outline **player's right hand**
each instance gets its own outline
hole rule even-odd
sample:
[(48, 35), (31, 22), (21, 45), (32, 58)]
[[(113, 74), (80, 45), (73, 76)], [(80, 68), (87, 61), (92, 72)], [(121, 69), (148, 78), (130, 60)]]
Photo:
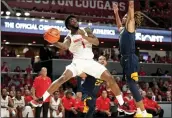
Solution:
[(118, 6), (115, 2), (113, 5), (114, 13), (117, 13), (118, 11)]
[(81, 36), (85, 36), (85, 32), (81, 29), (80, 28), (77, 32), (77, 34), (80, 34)]

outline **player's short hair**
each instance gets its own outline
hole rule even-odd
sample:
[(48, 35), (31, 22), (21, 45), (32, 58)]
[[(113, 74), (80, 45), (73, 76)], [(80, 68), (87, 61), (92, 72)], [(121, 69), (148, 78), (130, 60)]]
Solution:
[(67, 29), (69, 29), (68, 24), (69, 24), (69, 20), (72, 18), (76, 18), (77, 17), (73, 15), (69, 15), (65, 20), (65, 25)]

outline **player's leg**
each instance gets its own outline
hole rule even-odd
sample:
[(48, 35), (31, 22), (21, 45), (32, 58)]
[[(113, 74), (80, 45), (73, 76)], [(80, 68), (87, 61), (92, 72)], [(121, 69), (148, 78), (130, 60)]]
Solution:
[(84, 70), (82, 71), (96, 78), (99, 78), (107, 82), (108, 86), (109, 86), (116, 97), (120, 105), (123, 105), (124, 101), (123, 102), (123, 97), (122, 97), (120, 89), (117, 84), (115, 80), (110, 73), (106, 68), (107, 67), (105, 67), (99, 63), (93, 60), (89, 60), (84, 63), (82, 63), (82, 66)]
[(73, 77), (73, 75), (72, 71), (67, 69), (59, 78), (55, 80), (44, 94), (43, 96), (43, 100), (45, 100), (59, 88), (60, 86), (71, 78)]
[(132, 94), (135, 100), (136, 105), (137, 109), (136, 115), (134, 116), (138, 117), (142, 117), (140, 116), (147, 117), (152, 117), (152, 115), (147, 113), (144, 106), (142, 99), (142, 97), (139, 91), (139, 89), (137, 85), (136, 81), (138, 81), (138, 59), (136, 55), (133, 55), (127, 59), (129, 60), (125, 62), (125, 65), (127, 65), (126, 69), (125, 67), (126, 71), (125, 69), (127, 79), (127, 83)]
[(73, 77), (75, 77), (77, 75), (77, 71), (75, 67), (75, 65), (71, 64), (67, 66), (65, 71), (59, 78), (54, 81), (43, 95), (43, 96), (36, 101), (33, 100), (32, 104), (36, 105), (35, 106), (39, 104), (40, 100), (41, 102), (44, 101), (52, 94), (64, 83)]
[(89, 97), (92, 99), (88, 99), (84, 102), (86, 102), (86, 106), (88, 106), (88, 110), (86, 114), (85, 113), (85, 118), (93, 118), (93, 115), (95, 111), (96, 97), (95, 99), (92, 95), (92, 97)]
[(142, 96), (140, 94), (139, 89), (135, 80), (133, 78), (132, 80), (130, 76), (127, 76), (127, 83), (130, 90), (134, 98), (136, 103), (136, 107), (141, 109), (141, 111), (144, 111), (145, 110), (144, 105), (142, 101)]
[(101, 77), (100, 78), (105, 81), (107, 82), (107, 84), (112, 91), (114, 95), (115, 95), (117, 99), (119, 104), (122, 105), (124, 104), (124, 102), (123, 98), (121, 94), (121, 91), (118, 85), (115, 80), (112, 76), (108, 70), (105, 70), (101, 75)]

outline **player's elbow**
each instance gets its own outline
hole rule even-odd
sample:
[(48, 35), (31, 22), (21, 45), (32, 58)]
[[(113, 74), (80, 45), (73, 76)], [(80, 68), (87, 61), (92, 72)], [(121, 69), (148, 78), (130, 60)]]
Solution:
[(94, 44), (96, 46), (100, 45), (99, 44), (99, 40), (97, 39)]

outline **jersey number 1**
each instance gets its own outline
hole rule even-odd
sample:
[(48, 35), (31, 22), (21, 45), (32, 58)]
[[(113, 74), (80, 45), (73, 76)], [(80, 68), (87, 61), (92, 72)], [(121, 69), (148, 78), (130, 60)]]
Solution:
[(83, 46), (84, 49), (85, 47), (85, 45), (83, 41), (81, 41)]

